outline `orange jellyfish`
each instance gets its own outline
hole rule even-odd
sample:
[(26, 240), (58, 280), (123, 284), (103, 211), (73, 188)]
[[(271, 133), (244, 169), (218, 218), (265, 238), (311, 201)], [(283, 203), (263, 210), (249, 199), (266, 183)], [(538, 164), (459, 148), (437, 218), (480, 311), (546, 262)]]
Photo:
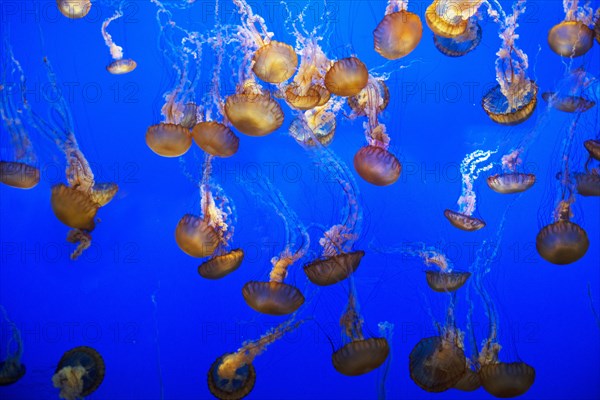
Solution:
[(479, 218), (473, 217), (476, 207), (476, 194), (474, 190), (474, 184), (481, 173), (487, 171), (493, 167), (493, 163), (486, 161), (497, 151), (489, 151), (477, 150), (465, 156), (461, 163), (462, 191), (457, 203), (460, 207), (458, 212), (447, 209), (443, 212), (445, 216), (453, 226), (465, 231), (475, 231), (485, 227), (485, 222)]
[[(10, 139), (10, 149), (12, 161), (0, 160), (0, 182), (14, 188), (29, 189), (35, 187), (40, 181), (40, 171), (37, 165), (37, 158), (23, 121), (21, 117), (22, 111), (21, 101), (24, 101), (25, 77), (19, 61), (15, 59), (11, 45), (6, 41), (3, 52), (4, 66), (2, 73), (2, 82), (0, 82), (0, 115)], [(15, 95), (19, 95), (20, 99), (15, 102)], [(14, 76), (7, 76), (8, 71), (12, 72)], [(9, 85), (9, 79), (13, 83)]]
[(369, 79), (369, 74), (365, 64), (356, 57), (348, 57), (334, 62), (326, 73), (324, 82), (327, 89), (330, 93), (340, 96), (345, 97), (357, 95), (367, 84)]
[(225, 124), (213, 121), (204, 121), (196, 124), (192, 131), (192, 136), (195, 143), (204, 151), (214, 156), (223, 157), (230, 157), (238, 151), (239, 145), (239, 139)]
[(387, 358), (389, 354), (389, 346), (386, 339), (377, 337), (365, 338), (363, 331), (364, 318), (359, 314), (359, 306), (356, 297), (355, 289), (353, 281), (351, 279), (351, 290), (346, 308), (340, 320), (343, 335), (347, 341), (342, 347), (333, 353), (332, 358), (332, 362), (335, 369), (342, 374), (349, 376), (356, 376), (365, 374), (381, 366)]
[(480, 0), (434, 0), (432, 4), (426, 9), (425, 18), (428, 27), (433, 31), (434, 35), (447, 38), (451, 38), (459, 36), (465, 33), (468, 25), (468, 20), (476, 14), (480, 5), (484, 1)]
[[(292, 122), (289, 128), (290, 135), (300, 144), (308, 147), (321, 145), (326, 146), (332, 142), (334, 137), (336, 126), (336, 112), (332, 111), (327, 106), (322, 108), (321, 107), (306, 111), (297, 116)], [(327, 104), (335, 104), (333, 101)]]
[(79, 19), (85, 17), (89, 12), (91, 8), (91, 0), (56, 0), (57, 6), (60, 12), (66, 17), (73, 19)]
[(480, 44), (482, 37), (482, 29), (474, 17), (469, 19), (465, 32), (455, 37), (449, 38), (437, 35), (434, 35), (434, 45), (441, 53), (449, 57), (461, 57), (476, 49)]
[(594, 168), (589, 172), (575, 174), (576, 186), (577, 193), (583, 196), (591, 196), (596, 197), (600, 196), (600, 172), (598, 168)]
[(568, 75), (559, 83), (557, 91), (551, 92), (546, 92), (542, 93), (542, 97), (552, 108), (569, 113), (580, 113), (586, 111), (595, 106), (595, 101), (590, 98), (588, 91), (593, 85), (598, 83), (598, 79), (588, 73), (583, 68), (579, 68), (575, 70), (568, 72)]
[(552, 27), (548, 34), (548, 42), (551, 49), (557, 54), (564, 57), (578, 57), (587, 53), (592, 48), (594, 37), (594, 32), (589, 26), (593, 24), (594, 12), (589, 3), (579, 6), (579, 0), (563, 0), (563, 6), (565, 14), (565, 19), (560, 23)]
[(523, 192), (531, 188), (536, 183), (536, 175), (529, 173), (520, 173), (516, 171), (518, 166), (523, 163), (520, 157), (523, 148), (519, 148), (502, 157), (502, 163), (503, 173), (492, 175), (487, 178), (487, 185), (494, 191), (501, 194), (511, 194)]
[[(286, 234), (285, 248), (279, 255), (271, 259), (272, 267), (268, 282), (256, 281), (248, 281), (241, 290), (247, 304), (253, 309), (258, 312), (271, 315), (284, 315), (293, 313), (304, 303), (305, 299), (302, 293), (295, 286), (284, 283), (289, 267), (305, 255), (310, 245), (310, 238), (305, 228), (283, 198), (281, 193), (266, 179), (261, 185), (264, 191), (262, 195), (257, 195), (260, 199), (272, 207), (277, 214), (282, 218), (285, 226)], [(264, 195), (269, 196), (264, 199)]]
[(106, 68), (109, 73), (119, 75), (128, 73), (132, 71), (136, 68), (137, 64), (133, 59), (127, 59), (123, 58), (123, 48), (117, 45), (113, 42), (112, 37), (107, 31), (108, 26), (113, 21), (123, 16), (121, 9), (115, 11), (114, 15), (105, 19), (102, 25), (101, 31), (106, 45), (109, 49), (111, 56), (113, 60)]
[(436, 265), (440, 270), (426, 270), (426, 279), (429, 287), (436, 292), (454, 292), (463, 286), (471, 275), (471, 272), (466, 272), (454, 271), (451, 265), (445, 255), (436, 251), (421, 251), (421, 256), (424, 260), (426, 265)]
[(93, 348), (85, 346), (81, 346), (72, 349), (64, 353), (59, 362), (52, 380), (54, 387), (60, 389), (59, 397), (68, 400), (76, 400), (87, 396), (96, 391), (103, 381), (105, 373), (105, 365), (103, 360), (99, 353)]
[(589, 139), (591, 140), (585, 140), (584, 145), (585, 149), (588, 151), (590, 158), (600, 161), (600, 140)]
[(15, 324), (9, 319), (5, 309), (0, 304), (0, 309), (4, 320), (9, 326), (12, 334), (9, 338), (6, 346), (7, 352), (5, 360), (0, 362), (0, 386), (5, 386), (13, 384), (20, 380), (26, 372), (26, 366), (20, 362), (23, 354), (23, 344), (21, 338), (20, 332)]
[(385, 12), (385, 16), (373, 32), (374, 44), (374, 48), (382, 57), (392, 60), (401, 58), (411, 53), (417, 46), (421, 40), (423, 28), (419, 16), (411, 12), (407, 11), (408, 4), (408, 0), (388, 0), (388, 4)]
[(369, 96), (375, 96), (376, 98), (377, 107), (376, 112), (379, 113), (383, 112), (388, 106), (390, 97), (389, 90), (384, 80), (375, 78), (372, 84), (374, 84), (375, 88), (367, 86), (356, 95), (347, 98), (347, 104), (352, 109), (353, 115), (359, 116), (363, 116), (367, 115), (369, 102)]
[(208, 387), (211, 393), (219, 399), (228, 400), (238, 400), (247, 396), (252, 390), (254, 386), (256, 378), (256, 374), (255, 369), (252, 363), (256, 357), (264, 352), (268, 346), (281, 338), (287, 333), (297, 328), (303, 321), (294, 323), (292, 318), (267, 332), (260, 339), (246, 342), (234, 353), (228, 353), (217, 358), (210, 367), (207, 377)]
[(498, 57), (496, 61), (496, 80), (499, 84), (492, 89), (482, 98), (482, 106), (487, 114), (494, 122), (504, 125), (517, 125), (527, 120), (533, 113), (537, 104), (537, 85), (531, 80), (527, 78), (526, 73), (528, 66), (528, 57), (521, 49), (516, 46), (515, 41), (519, 36), (515, 31), (518, 26), (517, 19), (525, 10), (525, 0), (518, 0), (513, 7), (513, 14), (506, 16), (502, 10), (500, 14), (489, 7), (488, 12), (500, 26), (500, 36), (502, 43), (500, 50), (496, 53)]
[(523, 394), (533, 385), (535, 378), (535, 371), (533, 367), (523, 362), (514, 362), (510, 363), (496, 362), (498, 363), (484, 365), (479, 372), (481, 383), (486, 391), (496, 397), (505, 398), (509, 398), (519, 396)]
[(376, 78), (369, 76), (369, 82), (365, 89), (368, 93), (365, 96), (367, 100), (363, 110), (367, 117), (367, 121), (363, 124), (368, 145), (361, 148), (354, 156), (354, 167), (358, 174), (366, 181), (377, 186), (386, 186), (395, 183), (399, 177), (401, 172), (401, 165), (398, 159), (388, 149), (391, 138), (387, 135), (385, 125), (378, 121), (378, 115), (380, 108), (385, 102), (385, 91), (381, 90), (385, 87), (381, 85)]

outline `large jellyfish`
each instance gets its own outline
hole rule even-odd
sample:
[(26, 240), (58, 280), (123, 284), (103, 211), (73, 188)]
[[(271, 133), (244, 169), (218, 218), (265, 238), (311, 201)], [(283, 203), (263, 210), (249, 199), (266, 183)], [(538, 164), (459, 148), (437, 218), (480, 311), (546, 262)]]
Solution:
[(325, 76), (325, 86), (330, 93), (340, 96), (345, 97), (357, 95), (367, 85), (369, 78), (369, 74), (367, 68), (363, 62), (355, 56), (352, 56), (335, 61), (328, 70)]
[(496, 53), (498, 57), (496, 61), (496, 80), (499, 84), (492, 89), (482, 98), (482, 105), (486, 113), (494, 122), (504, 125), (515, 125), (526, 121), (534, 112), (537, 102), (537, 85), (527, 77), (528, 57), (515, 43), (519, 36), (516, 32), (518, 25), (517, 20), (520, 15), (525, 12), (525, 0), (518, 0), (513, 6), (513, 11), (512, 15), (506, 15), (498, 3), (498, 10), (488, 7), (488, 13), (500, 26), (500, 36), (502, 43), (500, 50)]
[(354, 166), (356, 171), (365, 181), (378, 186), (386, 186), (395, 183), (399, 177), (401, 172), (401, 165), (398, 159), (388, 150), (390, 141), (390, 137), (387, 135), (385, 125), (379, 122), (378, 117), (382, 106), (385, 102), (386, 95), (385, 88), (378, 79), (370, 75), (368, 83), (365, 88), (362, 95), (359, 91), (359, 96), (364, 99), (364, 106), (355, 107), (366, 114), (367, 120), (363, 125), (368, 145), (363, 147), (354, 155)]
[[(40, 182), (40, 171), (37, 165), (37, 157), (24, 124), (22, 104), (24, 100), (21, 96), (25, 87), (25, 77), (19, 61), (15, 59), (10, 43), (5, 40), (3, 55), (2, 79), (0, 83), (0, 115), (10, 139), (10, 147), (6, 155), (0, 158), (0, 182), (16, 188), (27, 189), (33, 188)], [(18, 95), (18, 101), (14, 97)]]
[(61, 222), (74, 229), (67, 234), (67, 241), (78, 245), (71, 255), (71, 259), (77, 259), (91, 244), (91, 232), (95, 227), (95, 217), (98, 209), (110, 202), (118, 191), (118, 185), (114, 183), (95, 183), (94, 175), (84, 155), (79, 148), (74, 132), (74, 125), (70, 109), (58, 86), (57, 79), (49, 60), (44, 56), (44, 63), (46, 68), (49, 85), (48, 112), (48, 118), (44, 119), (37, 113), (32, 110), (26, 101), (24, 101), (30, 120), (36, 131), (44, 136), (59, 147), (64, 154), (67, 162), (66, 173), (67, 185), (62, 183), (52, 186), (51, 205), (54, 213)]
[(105, 365), (101, 356), (95, 349), (85, 346), (80, 346), (65, 352), (59, 361), (55, 373), (52, 377), (52, 382), (55, 388), (60, 389), (59, 397), (66, 400), (76, 400), (87, 396), (96, 391), (103, 381), (105, 373)]
[(6, 345), (6, 356), (5, 360), (0, 362), (0, 386), (5, 386), (13, 384), (20, 380), (24, 375), (26, 371), (25, 365), (20, 362), (23, 354), (23, 345), (20, 333), (15, 323), (9, 319), (6, 311), (2, 305), (0, 305), (0, 311), (5, 322), (10, 328), (11, 334)]
[(107, 31), (109, 24), (113, 21), (123, 16), (122, 10), (118, 8), (113, 15), (105, 19), (102, 25), (101, 31), (106, 45), (109, 49), (113, 61), (105, 67), (110, 74), (126, 74), (136, 69), (137, 63), (132, 59), (123, 58), (123, 48), (115, 43), (114, 42), (111, 35)]
[(66, 17), (73, 19), (79, 19), (84, 17), (88, 14), (90, 10), (92, 5), (91, 0), (56, 0), (57, 6), (61, 13)]
[(497, 151), (490, 151), (477, 150), (465, 156), (461, 163), (462, 187), (462, 191), (457, 203), (460, 207), (458, 212), (447, 209), (443, 212), (445, 216), (453, 226), (466, 231), (475, 231), (485, 227), (485, 222), (482, 220), (473, 216), (476, 206), (476, 194), (474, 188), (475, 182), (481, 173), (487, 171), (493, 167), (493, 163), (487, 161)]
[(357, 300), (354, 282), (351, 276), (350, 281), (351, 288), (346, 308), (340, 319), (340, 324), (342, 328), (342, 338), (345, 343), (342, 347), (333, 353), (332, 358), (332, 362), (335, 369), (342, 374), (349, 376), (355, 376), (365, 374), (381, 366), (387, 358), (389, 354), (389, 346), (386, 338), (380, 337), (376, 337), (366, 338), (363, 331), (364, 320), (360, 313), (360, 308)]
[(150, 126), (146, 132), (146, 143), (151, 150), (162, 157), (177, 157), (186, 153), (192, 145), (192, 136), (190, 130), (195, 124), (196, 107), (193, 103), (196, 86), (198, 85), (202, 54), (202, 45), (205, 39), (198, 32), (190, 32), (180, 27), (173, 21), (171, 12), (158, 0), (151, 0), (158, 8), (156, 16), (160, 31), (159, 38), (160, 49), (175, 71), (177, 82), (175, 87), (167, 91), (164, 96), (165, 103), (161, 109), (163, 122)]
[(293, 316), (291, 319), (268, 331), (260, 339), (247, 341), (234, 353), (228, 353), (217, 358), (208, 371), (207, 381), (210, 392), (216, 397), (223, 400), (236, 400), (241, 399), (248, 395), (253, 389), (256, 378), (256, 373), (252, 363), (256, 357), (264, 352), (268, 346), (281, 338), (287, 333), (297, 328), (302, 322), (294, 322)]
[(411, 53), (417, 46), (421, 40), (423, 28), (419, 16), (411, 12), (407, 11), (408, 5), (408, 0), (388, 0), (384, 18), (378, 25), (373, 32), (374, 44), (375, 51), (385, 58), (393, 60), (403, 57)]
[(583, 6), (579, 6), (579, 0), (563, 0), (563, 7), (565, 14), (565, 20), (552, 27), (548, 34), (548, 42), (551, 49), (557, 54), (561, 56), (570, 58), (582, 56), (590, 50), (593, 44), (594, 36), (594, 31), (589, 27), (593, 25), (594, 12), (588, 1)]
[(448, 38), (452, 38), (464, 34), (468, 24), (469, 19), (477, 13), (479, 7), (483, 2), (483, 0), (434, 0), (432, 4), (426, 9), (425, 15), (426, 23), (436, 36)]
[(268, 282), (250, 281), (245, 284), (242, 290), (243, 297), (248, 305), (255, 310), (261, 313), (273, 315), (284, 315), (294, 313), (305, 301), (303, 294), (295, 286), (284, 283), (289, 267), (305, 255), (310, 245), (310, 239), (306, 229), (300, 221), (294, 211), (290, 208), (280, 192), (266, 179), (260, 183), (263, 190), (262, 194), (254, 194), (274, 209), (284, 223), (286, 235), (284, 248), (279, 255), (271, 259), (272, 267)]

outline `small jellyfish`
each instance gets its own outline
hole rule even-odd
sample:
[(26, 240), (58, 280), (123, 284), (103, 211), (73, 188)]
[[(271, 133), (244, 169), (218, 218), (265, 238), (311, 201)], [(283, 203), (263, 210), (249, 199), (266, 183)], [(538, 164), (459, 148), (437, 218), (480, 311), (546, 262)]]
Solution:
[(57, 6), (60, 12), (66, 17), (73, 19), (79, 19), (85, 17), (89, 12), (91, 8), (91, 0), (56, 0)]
[(359, 313), (359, 307), (357, 301), (353, 282), (351, 281), (351, 290), (346, 308), (340, 320), (343, 336), (349, 341), (332, 354), (332, 362), (335, 369), (342, 374), (349, 376), (356, 376), (365, 374), (381, 366), (387, 358), (389, 354), (389, 346), (386, 339), (377, 337), (365, 338), (363, 331), (363, 326), (364, 322), (363, 318)]
[(192, 136), (195, 143), (203, 150), (209, 154), (220, 157), (229, 157), (233, 155), (238, 151), (239, 145), (239, 138), (226, 125), (214, 121), (198, 122), (192, 130)]
[(587, 53), (592, 47), (594, 38), (594, 31), (588, 27), (592, 25), (594, 12), (589, 3), (579, 6), (579, 0), (563, 0), (563, 7), (566, 15), (564, 21), (552, 27), (548, 34), (548, 42), (551, 49), (560, 56), (573, 58), (581, 56)]
[(426, 23), (435, 35), (442, 37), (449, 38), (460, 36), (466, 31), (468, 24), (468, 20), (476, 14), (480, 5), (484, 1), (480, 0), (435, 0), (426, 10), (425, 15)]
[(598, 82), (597, 78), (588, 73), (583, 68), (579, 68), (570, 72), (559, 82), (557, 90), (553, 92), (543, 92), (542, 97), (552, 108), (569, 113), (579, 113), (584, 112), (595, 106), (595, 101), (591, 99), (590, 93), (589, 89)]
[(471, 273), (467, 272), (454, 271), (450, 263), (444, 254), (428, 247), (418, 252), (419, 254), (427, 266), (433, 265), (437, 266), (439, 270), (426, 270), (426, 279), (429, 287), (436, 292), (452, 292), (457, 290), (463, 286), (471, 275)]
[(561, 96), (557, 93), (549, 92), (542, 93), (542, 98), (552, 107), (558, 110), (569, 113), (584, 112), (588, 110), (594, 106), (595, 102), (591, 100), (586, 99), (582, 97), (574, 96)]
[(348, 57), (337, 61), (330, 67), (325, 76), (324, 82), (327, 89), (330, 93), (340, 96), (345, 97), (357, 95), (367, 85), (369, 78), (369, 74), (365, 64), (356, 57)]
[(398, 59), (411, 53), (417, 46), (421, 40), (423, 28), (419, 16), (406, 10), (408, 4), (408, 0), (388, 0), (385, 16), (373, 32), (374, 44), (374, 48), (382, 57), (392, 60)]
[(239, 268), (243, 260), (244, 254), (243, 249), (234, 249), (224, 254), (215, 256), (204, 262), (198, 267), (198, 272), (201, 277), (208, 279), (219, 279), (233, 272)]
[(458, 212), (447, 209), (444, 211), (444, 215), (453, 226), (459, 229), (466, 231), (476, 231), (482, 229), (487, 224), (481, 219)]
[(224, 400), (238, 400), (243, 398), (251, 392), (254, 386), (256, 378), (256, 372), (252, 363), (256, 357), (264, 352), (268, 346), (278, 340), (285, 334), (297, 328), (302, 322), (293, 323), (293, 318), (266, 332), (260, 339), (252, 341), (245, 342), (240, 349), (233, 353), (226, 354), (217, 358), (208, 371), (207, 380), (209, 390), (216, 398)]
[(304, 271), (311, 282), (320, 286), (325, 286), (334, 284), (345, 279), (356, 271), (365, 252), (360, 250), (347, 253), (341, 253), (311, 261), (304, 266)]
[(575, 173), (576, 187), (577, 193), (583, 196), (591, 196), (596, 197), (600, 196), (600, 175), (597, 169), (590, 172), (582, 173)]
[(497, 193), (506, 194), (520, 193), (527, 190), (533, 186), (536, 180), (535, 174), (518, 173), (514, 173), (506, 173), (493, 175), (487, 178), (487, 183), (489, 187)]
[(59, 362), (52, 380), (54, 387), (60, 389), (59, 397), (68, 400), (76, 400), (88, 396), (97, 390), (104, 378), (105, 372), (105, 365), (103, 360), (99, 353), (93, 348), (85, 346), (81, 346), (72, 349), (64, 353)]
[(498, 362), (491, 364), (483, 365), (479, 372), (481, 383), (484, 389), (489, 393), (496, 397), (503, 398), (512, 398), (526, 393), (533, 384), (535, 379), (535, 371), (533, 367), (523, 362), (516, 362), (508, 363)]
[(123, 16), (121, 9), (115, 11), (114, 15), (105, 19), (102, 25), (101, 32), (106, 45), (109, 49), (113, 61), (105, 68), (109, 73), (117, 75), (129, 73), (136, 68), (137, 64), (134, 60), (123, 58), (123, 48), (114, 43), (111, 36), (107, 31), (109, 24), (113, 21)]
[(253, 55), (253, 71), (260, 80), (271, 83), (282, 83), (292, 77), (298, 64), (298, 58), (293, 47), (285, 43), (275, 41), (271, 41), (260, 46)]
[(0, 362), (0, 386), (5, 386), (13, 384), (20, 380), (26, 372), (26, 366), (20, 362), (24, 351), (20, 333), (15, 323), (9, 319), (5, 309), (1, 304), (0, 309), (4, 320), (9, 326), (12, 334), (8, 340), (6, 347), (6, 356), (5, 360)]
[(466, 361), (464, 353), (461, 347), (456, 343), (456, 339), (451, 336), (446, 337), (436, 336), (425, 338), (418, 342), (412, 350), (409, 357), (410, 378), (421, 388), (429, 392), (441, 392), (453, 387), (462, 378), (465, 373), (466, 367)]
[(443, 54), (449, 57), (461, 57), (476, 49), (480, 44), (482, 37), (482, 30), (475, 18), (470, 18), (465, 32), (455, 37), (448, 38), (437, 35), (433, 37), (435, 47)]
[(590, 157), (596, 160), (600, 161), (600, 140), (595, 140), (591, 139), (585, 141), (584, 144), (585, 149), (588, 151)]
[(219, 244), (218, 237), (213, 227), (205, 220), (200, 217), (190, 214), (185, 214), (180, 220), (177, 225), (175, 232), (175, 239), (180, 249), (187, 254), (193, 257), (200, 258), (212, 255)]
[(389, 90), (383, 79), (374, 79), (373, 85), (367, 85), (358, 95), (347, 97), (347, 102), (355, 116), (363, 116), (367, 115), (367, 109), (369, 98), (368, 96), (375, 97), (377, 103), (377, 113), (383, 112), (388, 106), (390, 97)]
[(319, 107), (305, 112), (296, 117), (292, 122), (289, 128), (290, 135), (300, 144), (308, 147), (312, 147), (320, 145), (325, 146), (329, 145), (333, 141), (336, 125), (336, 117), (335, 113), (328, 110), (328, 107)]

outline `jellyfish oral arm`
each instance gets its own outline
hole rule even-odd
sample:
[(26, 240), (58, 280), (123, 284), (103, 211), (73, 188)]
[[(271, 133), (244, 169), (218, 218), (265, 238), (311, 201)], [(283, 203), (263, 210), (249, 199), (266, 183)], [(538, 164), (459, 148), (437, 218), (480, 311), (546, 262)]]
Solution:
[(123, 16), (122, 10), (116, 10), (113, 16), (109, 17), (103, 22), (101, 30), (105, 43), (109, 49), (111, 56), (114, 60), (119, 60), (123, 58), (123, 48), (117, 45), (113, 42), (112, 37), (107, 31), (109, 24), (113, 21)]

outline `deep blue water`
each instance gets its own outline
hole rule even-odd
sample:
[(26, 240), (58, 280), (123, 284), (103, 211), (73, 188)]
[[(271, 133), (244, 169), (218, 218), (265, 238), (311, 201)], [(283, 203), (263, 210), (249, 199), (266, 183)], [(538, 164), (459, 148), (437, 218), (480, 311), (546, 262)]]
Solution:
[[(86, 18), (74, 22), (57, 13), (54, 1), (2, 1), (2, 36), (7, 38), (27, 77), (28, 97), (33, 109), (44, 110), (46, 75), (42, 57), (50, 59), (74, 119), (75, 135), (98, 180), (119, 183), (117, 198), (99, 211), (92, 247), (76, 262), (68, 259), (73, 246), (65, 241), (68, 229), (54, 217), (50, 205), (50, 186), (64, 181), (64, 155), (49, 141), (33, 131), (30, 136), (39, 159), (42, 181), (31, 191), (0, 186), (0, 302), (21, 332), (27, 373), (17, 384), (0, 388), (1, 399), (45, 399), (58, 397), (50, 379), (63, 352), (83, 344), (99, 350), (106, 363), (106, 379), (90, 399), (211, 399), (206, 382), (207, 369), (216, 358), (259, 336), (285, 319), (260, 315), (246, 306), (240, 290), (248, 280), (268, 280), (270, 261), (285, 245), (284, 225), (271, 209), (256, 200), (257, 182), (267, 176), (306, 226), (337, 224), (344, 199), (338, 186), (327, 179), (301, 147), (287, 133), (292, 111), (283, 104), (287, 116), (282, 128), (266, 138), (253, 138), (240, 134), (240, 150), (234, 157), (215, 162), (214, 178), (236, 205), (237, 221), (233, 243), (248, 253), (239, 270), (219, 281), (203, 280), (196, 272), (199, 262), (180, 251), (174, 239), (175, 225), (185, 213), (199, 213), (198, 184), (202, 153), (196, 146), (180, 160), (158, 157), (145, 145), (146, 127), (159, 121), (163, 93), (174, 85), (175, 74), (159, 48), (155, 4), (141, 0), (125, 2), (125, 16), (109, 26), (114, 39), (139, 66), (130, 74), (115, 77), (104, 70), (111, 58), (100, 34), (101, 21), (113, 13), (116, 4), (96, 4)], [(399, 61), (386, 63), (372, 48), (372, 31), (385, 13), (385, 1), (340, 0), (328, 2), (331, 36), (322, 46), (331, 59), (355, 54), (372, 70), (389, 73), (390, 105), (379, 119), (388, 126), (392, 149), (404, 166), (399, 182), (387, 187), (374, 187), (355, 175), (351, 160), (364, 141), (362, 119), (349, 120), (347, 107), (338, 115), (336, 136), (329, 148), (354, 172), (363, 213), (363, 231), (354, 248), (367, 251), (354, 279), (367, 334), (378, 335), (377, 323), (387, 320), (395, 325), (386, 391), (389, 399), (491, 399), (483, 389), (469, 393), (452, 390), (435, 395), (422, 390), (409, 378), (408, 355), (420, 338), (436, 334), (432, 316), (441, 323), (449, 298), (426, 287), (422, 260), (399, 253), (406, 244), (422, 242), (445, 251), (457, 269), (469, 270), (483, 241), (497, 241), (502, 215), (509, 206), (497, 256), (485, 263), (491, 269), (484, 282), (498, 310), (502, 362), (521, 360), (536, 368), (535, 383), (522, 399), (600, 399), (600, 329), (592, 304), (600, 310), (600, 204), (597, 198), (576, 197), (573, 220), (586, 230), (591, 244), (584, 258), (565, 267), (547, 263), (536, 253), (535, 238), (540, 228), (551, 221), (564, 140), (574, 116), (549, 109), (539, 95), (537, 110), (528, 121), (512, 128), (491, 122), (480, 106), (481, 97), (495, 82), (494, 60), (500, 43), (496, 25), (484, 14), (482, 43), (473, 53), (452, 60), (437, 51), (423, 17), (428, 1), (411, 1), (408, 8), (423, 18), (423, 38), (415, 51)], [(377, 397), (383, 371), (346, 378), (332, 368), (331, 353), (341, 345), (339, 321), (347, 299), (348, 282), (316, 290), (302, 273), (301, 265), (317, 255), (319, 229), (309, 229), (312, 242), (310, 254), (290, 268), (287, 281), (304, 291), (308, 301), (297, 315), (306, 322), (255, 359), (256, 384), (248, 399), (368, 399)], [(442, 215), (445, 208), (455, 209), (461, 189), (459, 165), (465, 155), (477, 149), (496, 150), (494, 162), (534, 129), (538, 136), (525, 152), (526, 171), (537, 174), (537, 184), (523, 195), (503, 196), (488, 190), (484, 172), (476, 184), (478, 216), (486, 220), (487, 227), (474, 233), (456, 230)], [(540, 92), (555, 89), (567, 70), (582, 66), (594, 76), (600, 73), (599, 45), (570, 64), (547, 48), (547, 30), (564, 18), (561, 0), (529, 1), (520, 22), (518, 44), (529, 56), (529, 76), (539, 84)], [(580, 117), (569, 157), (573, 170), (581, 170), (587, 156), (581, 142), (600, 135), (598, 105)], [(175, 10), (172, 18), (187, 29), (206, 33), (214, 24), (214, 2), (199, 1), (185, 11)], [(458, 292), (456, 313), (459, 326), (464, 331), (469, 300), (475, 302), (473, 327), (479, 344), (487, 332), (488, 320), (475, 291), (467, 300), (464, 290)], [(295, 43), (286, 28), (284, 8), (277, 2), (252, 2), (255, 13), (262, 15), (277, 39)], [(204, 63), (197, 88), (198, 102), (210, 86), (212, 65)], [(223, 24), (239, 22), (232, 3), (223, 1), (220, 18)], [(316, 0), (307, 15), (308, 27), (321, 19), (324, 4)], [(236, 79), (229, 71), (222, 76), (223, 92), (232, 93)], [(3, 360), (10, 330), (3, 322), (0, 351)], [(4, 124), (0, 135), (3, 152), (11, 146)], [(304, 1), (287, 2), (293, 13), (305, 5)]]

